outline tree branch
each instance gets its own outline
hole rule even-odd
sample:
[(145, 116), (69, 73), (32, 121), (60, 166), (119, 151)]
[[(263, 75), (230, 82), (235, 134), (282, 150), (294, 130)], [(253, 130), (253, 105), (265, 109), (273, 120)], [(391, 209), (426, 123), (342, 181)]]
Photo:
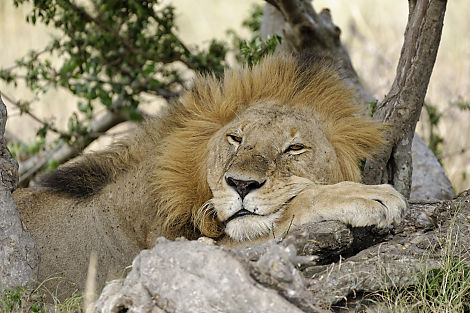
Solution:
[(10, 103), (14, 106), (18, 108), (20, 111), (25, 113), (29, 116), (34, 120), (53, 132), (58, 134), (64, 137), (70, 137), (73, 135), (72, 134), (64, 132), (56, 128), (52, 124), (41, 119), (33, 113), (29, 109), (25, 109), (22, 105), (15, 101), (11, 98), (4, 94), (2, 94), (3, 98), (4, 98)]
[(260, 31), (262, 38), (265, 39), (270, 35), (275, 34), (280, 34), (284, 39), (280, 48), (281, 51), (289, 53), (293, 51), (300, 52), (305, 50), (309, 51), (318, 56), (324, 56), (332, 59), (338, 64), (338, 68), (345, 80), (356, 92), (355, 102), (362, 105), (366, 105), (375, 100), (372, 96), (361, 84), (357, 74), (353, 67), (347, 50), (340, 40), (340, 29), (334, 24), (329, 9), (324, 9), (319, 15), (313, 8), (311, 1), (305, 0), (267, 0), (268, 3), (265, 7), (263, 20)]
[(367, 161), (364, 171), (364, 182), (369, 184), (392, 183), (396, 189), (409, 198), (410, 192), (412, 167), (411, 162), (411, 145), (416, 124), (420, 114), (429, 81), (435, 61), (440, 41), (447, 0), (410, 0), (408, 22), (405, 33), (405, 37), (397, 69), (396, 77), (390, 90), (384, 99), (378, 105), (374, 118), (394, 126), (387, 132), (387, 139), (394, 145), (388, 145), (376, 158)]
[[(65, 141), (61, 140), (59, 142), (53, 149), (44, 151), (36, 155), (21, 163), (19, 169), (19, 183), (23, 184), (28, 181), (43, 168), (47, 167), (49, 160), (54, 160), (61, 164), (80, 154), (88, 145), (99, 137), (99, 135), (105, 132), (111, 128), (125, 121), (130, 120), (130, 118), (118, 110), (108, 110), (105, 115), (98, 119), (93, 121), (89, 126), (87, 130), (88, 135), (81, 137), (71, 145), (67, 144)], [(145, 116), (145, 113), (139, 112), (141, 115)]]

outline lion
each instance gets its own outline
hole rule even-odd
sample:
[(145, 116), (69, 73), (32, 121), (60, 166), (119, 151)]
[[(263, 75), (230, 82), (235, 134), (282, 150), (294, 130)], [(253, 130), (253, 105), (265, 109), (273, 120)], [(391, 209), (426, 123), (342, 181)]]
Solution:
[(292, 227), (309, 222), (336, 220), (355, 226), (375, 225), (383, 227), (399, 223), (408, 206), (404, 197), (389, 185), (361, 185), (360, 161), (375, 154), (384, 143), (383, 134), (385, 127), (367, 116), (353, 101), (354, 94), (331, 63), (321, 60), (305, 62), (293, 56), (267, 56), (258, 65), (226, 71), (222, 79), (209, 75), (196, 77), (192, 88), (158, 117), (148, 119), (127, 137), (106, 150), (83, 155), (44, 177), (38, 187), (17, 190), (14, 194), (23, 222), (36, 241), (40, 252), (39, 281), (53, 277), (65, 277), (58, 281), (63, 285), (68, 281), (76, 283), (58, 287), (63, 294), (70, 294), (74, 288), (83, 290), (90, 253), (94, 250), (98, 255), (97, 283), (101, 288), (107, 279), (119, 277), (140, 251), (152, 247), (157, 237), (197, 239), (202, 236), (213, 238), (219, 243), (233, 246), (254, 244), (282, 236)]

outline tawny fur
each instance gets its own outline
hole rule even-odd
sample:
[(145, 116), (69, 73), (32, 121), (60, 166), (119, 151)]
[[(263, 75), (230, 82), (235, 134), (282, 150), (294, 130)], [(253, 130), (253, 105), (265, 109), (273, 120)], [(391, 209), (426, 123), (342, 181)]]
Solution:
[(207, 143), (214, 133), (232, 120), (251, 105), (260, 101), (274, 100), (286, 106), (296, 106), (310, 108), (315, 116), (323, 122), (325, 133), (335, 149), (339, 160), (341, 176), (330, 179), (333, 183), (345, 180), (360, 181), (361, 177), (358, 165), (361, 159), (371, 156), (383, 143), (381, 133), (383, 126), (366, 117), (358, 106), (351, 102), (353, 92), (330, 66), (324, 63), (311, 64), (308, 68), (301, 66), (294, 57), (268, 57), (252, 70), (246, 67), (226, 73), (221, 81), (213, 77), (197, 77), (193, 90), (185, 95), (169, 115), (167, 127), (157, 149), (163, 152), (151, 174), (152, 196), (148, 199), (157, 200), (157, 206), (168, 230), (183, 229), (189, 222), (207, 236), (214, 237), (221, 234), (214, 216), (208, 216), (203, 220), (195, 219), (197, 211), (211, 196), (206, 177), (206, 162), (208, 149)]
[[(214, 215), (197, 216), (198, 210), (211, 196), (206, 177), (206, 164), (209, 140), (217, 131), (254, 103), (273, 100), (285, 106), (310, 108), (314, 116), (321, 121), (327, 137), (335, 149), (340, 165), (340, 177), (329, 178), (331, 182), (348, 181), (360, 181), (359, 162), (374, 153), (383, 143), (381, 133), (383, 126), (366, 117), (359, 107), (350, 101), (355, 97), (351, 90), (328, 62), (310, 63), (308, 67), (293, 57), (270, 56), (253, 68), (243, 67), (237, 70), (227, 71), (221, 80), (211, 76), (199, 76), (195, 79), (193, 88), (168, 110), (162, 120), (150, 120), (142, 124), (142, 131), (133, 138), (122, 141), (107, 151), (84, 156), (69, 167), (81, 169), (82, 175), (71, 179), (66, 166), (62, 170), (71, 187), (65, 191), (73, 193), (72, 188), (80, 189), (81, 185), (94, 186), (97, 192), (101, 184), (113, 181), (120, 172), (132, 170), (133, 165), (147, 157), (147, 146), (151, 145), (155, 155), (154, 162), (148, 172), (150, 185), (147, 206), (156, 208), (168, 237), (184, 236), (193, 238), (200, 233), (214, 238), (222, 234)], [(108, 174), (107, 178), (91, 176), (95, 170)], [(68, 185), (59, 179), (58, 188)], [(48, 180), (58, 180), (57, 175), (53, 175)], [(46, 185), (54, 187), (54, 182)], [(76, 182), (79, 186), (73, 187)]]

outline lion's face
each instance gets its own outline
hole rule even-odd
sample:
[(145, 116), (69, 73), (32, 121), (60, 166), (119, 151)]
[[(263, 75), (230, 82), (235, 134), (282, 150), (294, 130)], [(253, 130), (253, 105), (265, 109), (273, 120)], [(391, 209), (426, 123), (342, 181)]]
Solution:
[(312, 113), (303, 109), (283, 108), (275, 103), (261, 103), (251, 107), (236, 119), (217, 132), (209, 145), (210, 149), (207, 166), (208, 170), (207, 180), (213, 195), (211, 202), (217, 214), (218, 220), (224, 224), (226, 234), (237, 241), (247, 240), (268, 234), (279, 221), (286, 217), (286, 210), (290, 201), (304, 189), (313, 183), (325, 184), (336, 182), (331, 180), (337, 177), (338, 166), (336, 154), (321, 127), (321, 122), (315, 119)]

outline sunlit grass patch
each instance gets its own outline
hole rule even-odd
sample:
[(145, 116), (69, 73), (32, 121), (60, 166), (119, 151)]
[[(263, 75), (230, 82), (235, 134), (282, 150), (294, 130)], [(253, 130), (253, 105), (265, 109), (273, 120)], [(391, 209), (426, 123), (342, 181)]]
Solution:
[(24, 289), (20, 287), (18, 287), (15, 289), (6, 290), (3, 295), (0, 304), (0, 312), (46, 312), (45, 307), (43, 296), (39, 294), (35, 294), (28, 292)]
[(379, 299), (385, 303), (385, 307), (391, 312), (403, 313), (407, 312), (426, 313), (432, 312), (441, 313), (445, 312), (454, 313), (465, 313), (470, 312), (470, 268), (461, 259), (453, 258), (447, 261), (444, 268), (430, 270), (425, 273), (420, 273), (420, 283), (407, 289), (402, 289), (392, 288), (385, 291), (380, 295)]
[[(442, 255), (438, 262), (439, 267), (430, 269), (426, 266), (417, 275), (416, 284), (407, 288), (391, 287), (377, 294), (376, 299), (383, 304), (384, 312), (395, 312), (399, 313), (403, 312), (422, 313), (470, 313), (470, 256), (461, 250), (459, 238), (459, 228), (452, 225), (449, 229), (445, 238), (441, 244)], [(426, 259), (422, 262), (426, 264)]]

